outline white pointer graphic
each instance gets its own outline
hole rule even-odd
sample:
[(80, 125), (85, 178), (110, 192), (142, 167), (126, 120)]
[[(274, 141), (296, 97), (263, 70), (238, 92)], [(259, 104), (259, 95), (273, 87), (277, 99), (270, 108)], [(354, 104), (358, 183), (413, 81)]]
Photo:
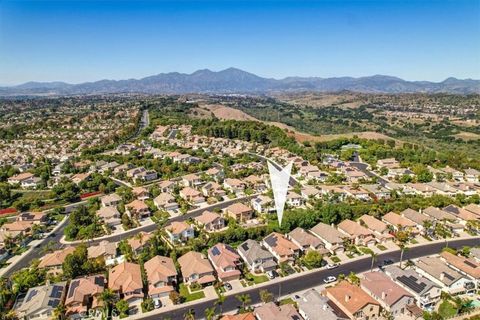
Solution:
[(283, 213), (287, 195), (289, 185), (290, 177), (292, 166), (292, 161), (285, 167), (281, 170), (277, 169), (270, 161), (267, 161), (268, 165), (269, 172), (271, 184), (273, 192), (275, 204), (279, 225), (282, 223)]

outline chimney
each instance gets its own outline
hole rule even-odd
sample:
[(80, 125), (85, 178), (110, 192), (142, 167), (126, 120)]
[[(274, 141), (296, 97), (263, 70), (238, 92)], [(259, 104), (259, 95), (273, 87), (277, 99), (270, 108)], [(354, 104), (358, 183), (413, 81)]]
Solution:
[(351, 298), (347, 293), (345, 296), (345, 302), (348, 302)]
[(325, 304), (327, 303), (323, 304), (322, 308), (325, 312), (327, 309), (327, 304)]
[(387, 295), (384, 291), (382, 291), (381, 298), (382, 300), (386, 300), (385, 299)]
[(445, 274), (443, 271), (440, 275), (440, 281), (443, 281), (445, 276)]

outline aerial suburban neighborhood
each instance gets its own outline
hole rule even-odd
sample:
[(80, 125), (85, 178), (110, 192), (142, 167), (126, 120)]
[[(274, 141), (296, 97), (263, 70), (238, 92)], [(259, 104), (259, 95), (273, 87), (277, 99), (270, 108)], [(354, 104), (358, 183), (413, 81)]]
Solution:
[[(0, 237), (3, 312), (22, 319), (46, 319), (59, 316), (75, 319), (81, 318), (163, 316), (181, 311), (183, 317), (195, 317), (196, 305), (205, 306), (205, 314), (196, 314), (198, 318), (247, 319), (421, 319), (448, 312), (469, 313), (479, 308), (480, 273), (480, 172), (472, 168), (456, 169), (450, 166), (410, 165), (393, 157), (372, 157), (372, 141), (358, 139), (339, 143), (339, 147), (324, 145), (320, 157), (295, 151), (295, 142), (277, 144), (260, 133), (286, 135), (274, 127), (251, 127), (250, 123), (227, 120), (218, 123), (178, 116), (178, 112), (189, 116), (198, 103), (179, 98), (154, 98), (157, 107), (129, 112), (136, 123), (129, 132), (113, 131), (116, 136), (109, 145), (88, 146), (50, 157), (45, 144), (31, 150), (34, 162), (6, 150), (3, 154), (3, 192), (9, 196), (2, 201)], [(279, 168), (292, 162), (293, 166), (286, 196), (284, 220), (279, 224), (267, 161)]]

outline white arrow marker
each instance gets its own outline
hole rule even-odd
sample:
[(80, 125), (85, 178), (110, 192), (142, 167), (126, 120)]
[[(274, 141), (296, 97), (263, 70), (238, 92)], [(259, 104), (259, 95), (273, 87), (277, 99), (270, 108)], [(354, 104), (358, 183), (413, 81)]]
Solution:
[(279, 225), (282, 223), (283, 213), (287, 195), (289, 185), (290, 177), (292, 166), (292, 161), (285, 167), (281, 171), (276, 168), (270, 161), (267, 161), (268, 165), (269, 172), (271, 184), (273, 192), (275, 204)]

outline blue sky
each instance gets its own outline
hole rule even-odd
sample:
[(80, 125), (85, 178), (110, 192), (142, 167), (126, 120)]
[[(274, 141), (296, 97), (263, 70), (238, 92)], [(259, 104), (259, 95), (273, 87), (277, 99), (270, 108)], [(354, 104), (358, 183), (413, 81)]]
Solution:
[(440, 81), (450, 76), (480, 79), (480, 0), (432, 1), (361, 1), (207, 1), (51, 1), (0, 1), (0, 85), (14, 84), (30, 81), (65, 81), (75, 83), (105, 79), (138, 78), (158, 73), (175, 71), (188, 73), (205, 68), (213, 70), (235, 67), (266, 77), (282, 78), (288, 76), (364, 76), (376, 74), (394, 75), (409, 80), (425, 80)]

